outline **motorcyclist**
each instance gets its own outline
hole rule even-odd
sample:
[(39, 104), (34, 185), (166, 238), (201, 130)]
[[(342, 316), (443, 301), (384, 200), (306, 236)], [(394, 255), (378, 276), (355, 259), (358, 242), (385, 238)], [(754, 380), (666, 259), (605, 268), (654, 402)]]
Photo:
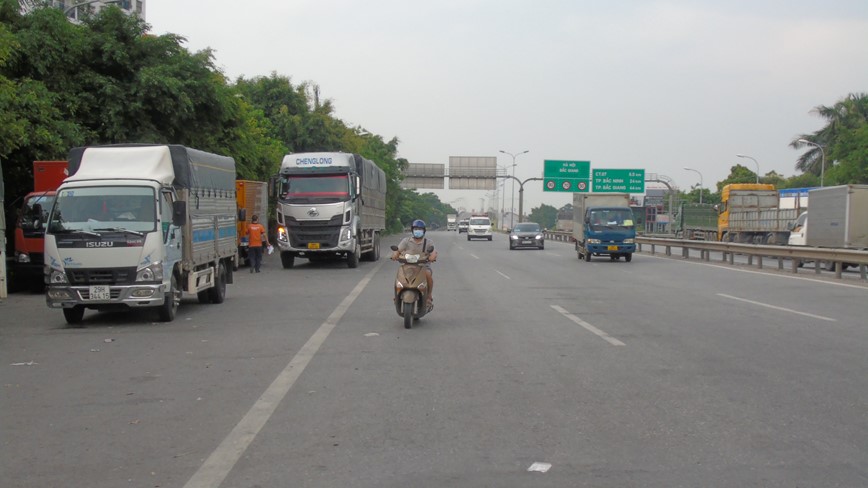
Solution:
[(436, 261), (438, 253), (435, 249), (428, 253), (427, 248), (433, 248), (433, 241), (425, 238), (426, 232), (426, 225), (424, 221), (417, 219), (412, 222), (411, 227), (411, 231), (412, 235), (403, 239), (398, 245), (398, 250), (392, 253), (391, 259), (396, 260), (400, 254), (416, 254), (423, 255), (428, 254), (428, 262), (424, 264), (426, 273), (426, 278), (428, 289), (427, 305), (430, 307), (433, 303), (433, 290), (434, 284), (433, 275), (430, 263)]

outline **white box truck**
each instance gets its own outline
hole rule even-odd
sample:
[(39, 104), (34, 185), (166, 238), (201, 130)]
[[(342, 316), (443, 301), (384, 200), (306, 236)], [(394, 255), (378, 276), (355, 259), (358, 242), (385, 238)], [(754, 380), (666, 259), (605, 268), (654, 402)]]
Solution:
[(45, 243), (46, 300), (49, 307), (62, 309), (68, 324), (75, 325), (82, 321), (85, 309), (156, 308), (161, 321), (173, 321), (183, 292), (196, 293), (200, 302), (222, 303), (237, 259), (236, 227), (235, 164), (234, 159), (176, 145), (135, 144), (74, 148), (69, 155), (69, 176), (59, 188), (48, 222)]
[(356, 154), (337, 152), (289, 154), (285, 156), (275, 182), (275, 195), (277, 219), (277, 242), (283, 267), (292, 269), (296, 256), (311, 260), (336, 256), (345, 257), (349, 268), (357, 268), (361, 258), (376, 262), (380, 256), (380, 236), (385, 229), (386, 175), (375, 163)]
[(855, 249), (868, 249), (868, 185), (843, 185), (814, 189), (809, 192), (811, 205), (808, 211), (805, 233), (805, 241), (808, 246)]

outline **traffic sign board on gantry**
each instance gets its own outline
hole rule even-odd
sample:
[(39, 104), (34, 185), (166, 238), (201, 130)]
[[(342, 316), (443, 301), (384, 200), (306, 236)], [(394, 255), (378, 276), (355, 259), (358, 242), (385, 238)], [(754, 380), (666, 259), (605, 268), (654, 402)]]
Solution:
[(645, 169), (594, 169), (593, 174), (593, 192), (606, 193), (644, 193)]
[(590, 161), (583, 161), (544, 160), (544, 164), (543, 187), (544, 191), (561, 192), (588, 192), (590, 189)]

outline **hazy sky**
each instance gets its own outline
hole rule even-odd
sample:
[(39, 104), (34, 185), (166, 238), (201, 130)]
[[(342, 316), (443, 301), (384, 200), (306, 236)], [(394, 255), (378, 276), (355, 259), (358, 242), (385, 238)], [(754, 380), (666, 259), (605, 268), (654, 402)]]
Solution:
[[(832, 105), (851, 92), (868, 92), (868, 0), (673, 1), (557, 1), (473, 0), (422, 2), (410, 0), (331, 1), (327, 0), (148, 0), (146, 16), (155, 35), (170, 32), (185, 36), (189, 50), (214, 49), (217, 64), (229, 78), (286, 74), (296, 84), (309, 80), (320, 85), (322, 97), (333, 100), (337, 118), (385, 137), (400, 139), (399, 155), (414, 163), (448, 163), (449, 156), (499, 156), (497, 164), (511, 166), (512, 158), (497, 151), (530, 152), (517, 158), (517, 178), (541, 177), (544, 159), (590, 160), (592, 168), (638, 168), (670, 178), (683, 189), (698, 183), (699, 175), (682, 169), (687, 166), (701, 171), (705, 188), (713, 188), (737, 162), (755, 170), (755, 162), (734, 156), (741, 153), (758, 159), (761, 175), (773, 170), (786, 176), (797, 174), (794, 165), (801, 152), (787, 146), (796, 136), (820, 129), (824, 121), (810, 111), (818, 105)], [(494, 194), (480, 191), (435, 191), (443, 201), (470, 208), (488, 207)], [(544, 203), (558, 207), (572, 200), (568, 194), (542, 192), (542, 182), (527, 183), (525, 211)], [(507, 182), (506, 207), (513, 191)]]

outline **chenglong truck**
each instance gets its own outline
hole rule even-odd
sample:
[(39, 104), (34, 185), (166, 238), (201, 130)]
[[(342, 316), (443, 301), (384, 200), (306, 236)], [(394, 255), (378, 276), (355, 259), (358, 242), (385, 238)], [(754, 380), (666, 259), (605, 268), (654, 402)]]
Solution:
[(283, 268), (293, 268), (296, 256), (312, 260), (344, 257), (349, 268), (357, 268), (361, 259), (376, 261), (380, 256), (380, 237), (385, 228), (386, 180), (384, 172), (373, 162), (355, 154), (338, 152), (288, 154), (284, 157), (279, 174), (274, 180), (274, 196), (276, 203), (277, 243)]

